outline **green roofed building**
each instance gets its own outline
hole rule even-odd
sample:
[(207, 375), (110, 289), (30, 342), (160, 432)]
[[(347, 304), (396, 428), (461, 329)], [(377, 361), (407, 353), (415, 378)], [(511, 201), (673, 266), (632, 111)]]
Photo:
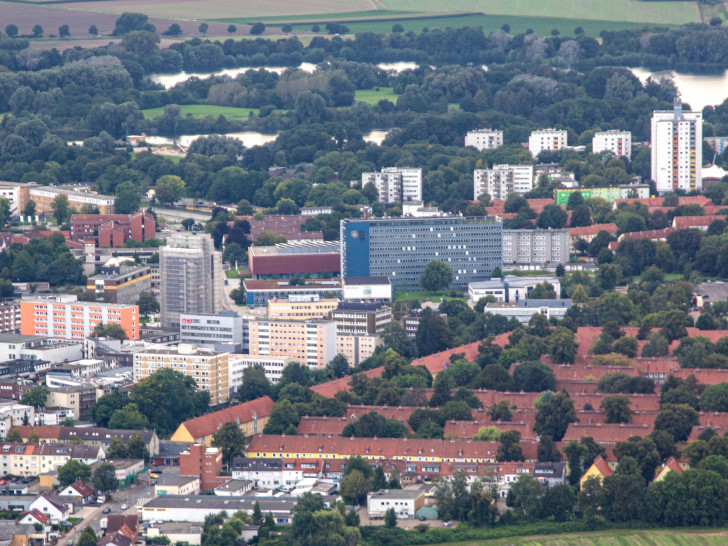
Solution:
[(632, 198), (649, 198), (649, 184), (630, 184), (610, 187), (588, 187), (569, 189), (555, 189), (555, 196), (556, 204), (561, 205), (566, 205), (571, 194), (579, 191), (584, 199), (595, 198), (601, 198), (611, 203), (617, 199)]

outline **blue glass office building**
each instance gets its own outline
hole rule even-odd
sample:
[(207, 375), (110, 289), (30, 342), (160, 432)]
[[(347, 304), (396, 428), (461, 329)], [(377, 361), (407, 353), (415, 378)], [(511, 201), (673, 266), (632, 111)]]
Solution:
[(452, 268), (454, 277), (450, 288), (466, 290), (468, 283), (488, 279), (496, 266), (502, 269), (502, 224), (499, 217), (455, 217), (422, 218), (352, 219), (340, 221), (341, 260), (341, 277), (387, 276), (396, 290), (417, 290), (419, 278), (429, 260), (438, 259), (444, 261)]

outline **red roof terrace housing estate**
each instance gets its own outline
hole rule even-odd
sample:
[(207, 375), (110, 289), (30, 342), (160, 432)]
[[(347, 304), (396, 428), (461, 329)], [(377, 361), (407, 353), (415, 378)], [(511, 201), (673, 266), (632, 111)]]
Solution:
[(114, 248), (123, 246), (129, 238), (141, 242), (156, 236), (156, 223), (154, 217), (149, 213), (140, 211), (132, 214), (114, 214), (98, 215), (74, 214), (71, 218), (71, 240), (80, 242), (93, 243), (98, 247)]

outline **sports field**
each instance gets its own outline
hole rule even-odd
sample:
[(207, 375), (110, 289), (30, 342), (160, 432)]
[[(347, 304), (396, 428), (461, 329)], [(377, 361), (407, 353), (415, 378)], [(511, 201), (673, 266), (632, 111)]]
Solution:
[(377, 89), (361, 90), (356, 90), (355, 95), (355, 101), (361, 101), (373, 105), (377, 104), (380, 100), (388, 100), (394, 103), (397, 101), (398, 95), (394, 93), (392, 88), (385, 87), (381, 87)]
[[(448, 546), (504, 546), (508, 545), (529, 546), (661, 546), (717, 546), (726, 544), (728, 540), (728, 531), (708, 529), (704, 530), (665, 530), (644, 531), (630, 530), (592, 533), (584, 533), (550, 536), (520, 537), (482, 541), (472, 541), (448, 543)], [(435, 546), (446, 546), (442, 544)]]

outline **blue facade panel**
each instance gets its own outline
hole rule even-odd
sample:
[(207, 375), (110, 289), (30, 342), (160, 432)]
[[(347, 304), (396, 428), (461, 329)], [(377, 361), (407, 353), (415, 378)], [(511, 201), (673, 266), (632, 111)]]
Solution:
[(341, 250), (342, 270), (342, 277), (370, 277), (370, 224), (367, 222), (355, 222), (342, 222), (341, 239), (344, 243)]

